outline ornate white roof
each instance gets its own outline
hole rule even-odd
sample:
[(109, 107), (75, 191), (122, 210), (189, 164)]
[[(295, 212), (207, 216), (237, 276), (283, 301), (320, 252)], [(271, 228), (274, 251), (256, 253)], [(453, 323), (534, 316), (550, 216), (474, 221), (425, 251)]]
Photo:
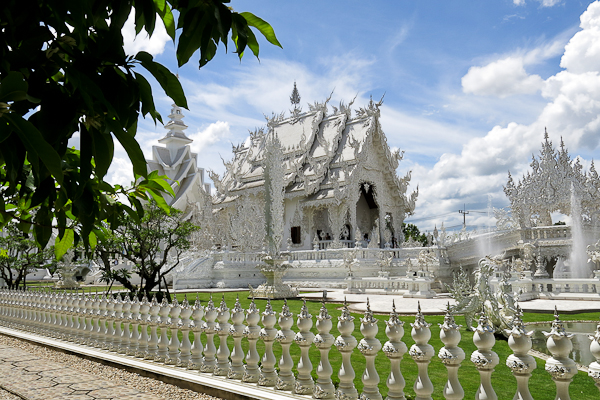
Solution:
[(304, 203), (339, 201), (346, 187), (361, 184), (370, 172), (379, 173), (378, 183), (385, 182), (396, 206), (404, 207), (407, 213), (413, 212), (416, 193), (407, 198), (406, 193), (410, 178), (410, 172), (403, 178), (398, 178), (395, 171), (402, 156), (401, 151), (391, 151), (379, 121), (379, 108), (381, 104), (370, 101), (367, 107), (358, 109), (352, 118), (351, 103), (346, 106), (343, 102), (337, 107), (332, 106), (333, 112), (329, 112), (328, 101), (311, 104), (307, 113), (295, 107), (288, 118), (284, 113), (267, 118), (267, 127), (254, 130), (246, 143), (233, 147), (233, 160), (225, 162), (226, 172), (222, 179), (214, 172), (208, 171), (218, 190), (213, 202), (218, 205), (226, 205), (244, 193), (264, 191), (264, 154), (268, 136), (276, 136), (282, 147), (286, 198), (304, 197)]

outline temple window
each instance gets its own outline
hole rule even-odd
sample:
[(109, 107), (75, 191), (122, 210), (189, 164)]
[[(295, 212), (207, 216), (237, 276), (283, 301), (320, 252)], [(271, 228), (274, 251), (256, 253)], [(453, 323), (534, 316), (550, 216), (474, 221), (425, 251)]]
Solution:
[(301, 227), (299, 226), (293, 226), (295, 227), (291, 227), (291, 239), (293, 244), (301, 244)]

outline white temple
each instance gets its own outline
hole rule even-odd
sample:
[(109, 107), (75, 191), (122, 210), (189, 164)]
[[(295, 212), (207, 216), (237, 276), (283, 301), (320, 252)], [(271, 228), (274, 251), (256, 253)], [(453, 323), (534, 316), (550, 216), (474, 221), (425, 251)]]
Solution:
[[(311, 104), (305, 113), (298, 107), (300, 97), (295, 87), (291, 99), (293, 107), (288, 117), (283, 113), (267, 118), (267, 127), (254, 130), (245, 143), (233, 147), (233, 159), (225, 163), (226, 172), (222, 178), (216, 173), (208, 171), (216, 189), (212, 202), (213, 212), (209, 216), (204, 205), (197, 205), (193, 219), (203, 227), (196, 255), (178, 269), (174, 281), (177, 288), (256, 286), (266, 280), (257, 268), (266, 254), (285, 253), (291, 267), (284, 279), (299, 286), (345, 286), (347, 276), (376, 277), (383, 269), (400, 271), (413, 270), (417, 265), (421, 248), (402, 249), (402, 221), (413, 212), (418, 192), (407, 194), (410, 172), (401, 178), (395, 174), (404, 153), (389, 148), (379, 119), (381, 103), (370, 101), (368, 105), (353, 112), (351, 103), (328, 107), (328, 101)], [(436, 256), (419, 258), (432, 272), (438, 273), (440, 264)]]
[(234, 148), (233, 160), (224, 164), (227, 170), (223, 179), (211, 172), (217, 192), (214, 198), (215, 223), (223, 228), (219, 245), (244, 251), (263, 248), (264, 226), (265, 154), (269, 137), (277, 138), (282, 150), (281, 158), (276, 161), (283, 174), (284, 203), (280, 218), (284, 221), (282, 245), (295, 250), (311, 250), (317, 241), (321, 248), (354, 247), (356, 239), (377, 247), (398, 247), (402, 221), (414, 211), (417, 192), (406, 195), (411, 173), (400, 179), (395, 173), (403, 154), (399, 150), (391, 151), (379, 121), (379, 105), (371, 101), (367, 107), (359, 110), (353, 119), (351, 107), (342, 104), (329, 115), (327, 103), (316, 103), (304, 114), (296, 107), (288, 119), (280, 114), (269, 119), (266, 128), (252, 132), (248, 142)]
[(204, 182), (204, 169), (198, 167), (197, 154), (192, 152), (190, 146), (193, 140), (187, 137), (184, 131), (187, 127), (182, 120), (184, 116), (180, 107), (173, 103), (168, 122), (165, 127), (168, 131), (166, 135), (158, 141), (165, 146), (152, 146), (152, 159), (147, 161), (148, 172), (157, 171), (159, 175), (166, 175), (175, 194), (174, 199), (165, 193), (164, 197), (168, 204), (188, 214), (194, 209), (194, 205), (200, 202), (205, 202), (206, 194), (210, 194), (210, 184)]

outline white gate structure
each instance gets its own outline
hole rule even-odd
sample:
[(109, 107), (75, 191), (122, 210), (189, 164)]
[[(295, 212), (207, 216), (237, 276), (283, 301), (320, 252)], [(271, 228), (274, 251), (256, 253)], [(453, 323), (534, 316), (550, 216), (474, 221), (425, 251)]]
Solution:
[[(262, 314), (252, 300), (249, 309), (243, 310), (238, 300), (231, 310), (223, 300), (217, 308), (211, 299), (204, 308), (198, 301), (191, 307), (186, 298), (182, 303), (141, 299), (132, 301), (127, 298), (77, 293), (53, 293), (30, 291), (1, 290), (0, 295), (0, 325), (88, 348), (100, 348), (124, 357), (152, 360), (147, 365), (173, 365), (184, 373), (194, 372), (207, 378), (252, 386), (253, 393), (280, 393), (288, 398), (343, 399), (383, 399), (378, 388), (381, 379), (385, 379), (388, 389), (387, 400), (404, 399), (405, 381), (399, 363), (407, 351), (419, 369), (413, 387), (418, 400), (432, 399), (434, 388), (428, 374), (428, 367), (436, 352), (430, 344), (431, 330), (419, 307), (410, 334), (415, 343), (409, 350), (403, 341), (404, 327), (394, 309), (386, 323), (385, 332), (389, 340), (383, 344), (377, 339), (378, 323), (369, 306), (360, 321), (361, 341), (354, 338), (355, 321), (345, 304), (337, 323), (339, 335), (336, 339), (330, 332), (334, 323), (324, 304), (316, 318), (316, 336), (311, 330), (315, 321), (304, 303), (295, 320), (286, 302), (279, 314), (273, 310), (269, 301)], [(556, 399), (569, 400), (569, 385), (578, 370), (574, 361), (569, 358), (572, 334), (568, 334), (556, 313), (551, 332), (546, 332), (548, 349), (552, 355), (546, 362), (545, 368), (556, 385)], [(480, 384), (476, 394), (468, 394), (468, 398), (497, 400), (492, 383), (492, 373), (501, 360), (493, 350), (495, 342), (494, 331), (486, 316), (481, 315), (473, 339), (476, 349), (469, 358), (480, 373)], [(461, 339), (460, 327), (448, 312), (440, 326), (440, 338), (443, 344), (437, 355), (447, 369), (447, 382), (443, 390), (445, 399), (463, 399), (465, 394), (458, 379), (458, 371), (467, 354), (459, 346)], [(518, 382), (514, 399), (533, 399), (527, 385), (537, 362), (528, 353), (533, 345), (518, 313), (507, 343), (513, 352), (505, 361)], [(589, 364), (589, 376), (600, 390), (600, 324), (592, 336), (591, 351), (597, 361)], [(356, 347), (364, 355), (366, 367), (362, 375), (363, 391), (359, 394), (354, 384), (355, 373), (350, 356)], [(381, 351), (389, 359), (390, 375), (380, 378), (374, 360)], [(312, 378), (313, 367), (308, 353), (312, 346), (319, 350), (320, 358), (316, 371), (317, 379)], [(289, 348), (294, 342), (300, 349), (299, 362), (295, 366)], [(342, 358), (341, 369), (333, 371), (329, 359), (333, 356)], [(281, 343), (281, 357), (277, 360), (273, 351), (274, 341)], [(336, 389), (331, 379), (334, 371), (340, 380)], [(242, 338), (247, 338), (247, 354), (242, 349)], [(216, 334), (220, 339), (217, 349), (214, 340)], [(233, 347), (228, 347), (228, 337), (232, 337)], [(206, 334), (205, 343), (201, 342), (201, 333)], [(265, 349), (260, 355), (256, 348)]]

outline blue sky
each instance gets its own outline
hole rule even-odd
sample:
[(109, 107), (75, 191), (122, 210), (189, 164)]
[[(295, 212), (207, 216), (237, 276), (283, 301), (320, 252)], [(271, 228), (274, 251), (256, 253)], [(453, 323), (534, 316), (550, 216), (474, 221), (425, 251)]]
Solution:
[[(126, 45), (131, 53), (144, 49), (153, 53), (159, 61), (180, 75), (190, 106), (185, 121), (203, 167), (223, 173), (221, 158), (231, 158), (231, 143), (244, 142), (249, 130), (265, 125), (264, 116), (290, 109), (289, 96), (296, 80), (305, 110), (313, 101), (322, 101), (334, 90), (331, 105), (357, 97), (355, 107), (363, 106), (372, 95), (375, 100), (386, 94), (380, 117), (390, 146), (406, 151), (397, 172), (401, 176), (412, 170), (412, 190), (418, 185), (420, 193), (415, 215), (409, 218), (425, 231), (439, 225), (454, 226), (463, 222), (457, 209), (485, 210), (490, 202), (495, 208), (509, 205), (502, 191), (509, 170), (517, 177), (526, 171), (533, 152), (538, 153), (545, 126), (556, 145), (562, 136), (572, 156), (580, 155), (585, 167), (598, 151), (600, 131), (600, 4), (565, 0), (499, 0), (491, 1), (418, 1), (358, 2), (289, 1), (231, 2), (235, 11), (250, 11), (268, 21), (274, 28), (283, 50), (261, 39), (260, 63), (249, 52), (240, 64), (235, 54), (220, 49), (214, 60), (198, 71), (197, 56), (179, 70), (176, 66), (173, 46), (160, 31), (149, 40), (139, 37)], [(142, 119), (138, 137), (148, 157), (155, 141), (164, 135), (164, 129)], [(125, 184), (131, 180), (126, 154), (118, 150), (108, 179)], [(473, 213), (467, 217), (467, 224), (483, 226), (494, 224), (484, 213)], [(158, 110), (167, 116), (170, 102), (155, 84)]]

